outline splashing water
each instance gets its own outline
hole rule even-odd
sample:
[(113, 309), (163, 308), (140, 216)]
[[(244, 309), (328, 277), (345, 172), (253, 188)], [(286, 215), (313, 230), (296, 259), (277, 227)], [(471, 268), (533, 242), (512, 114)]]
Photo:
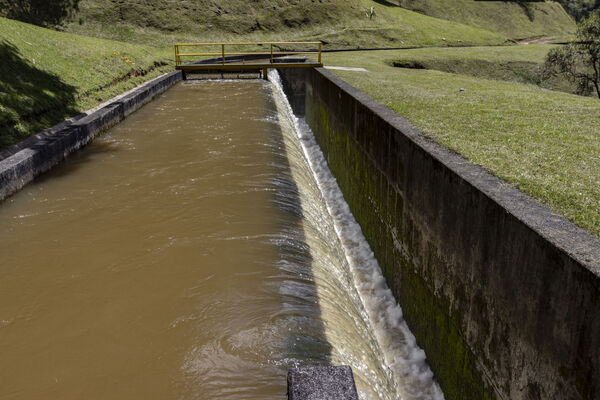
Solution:
[[(402, 399), (423, 399), (442, 400), (444, 396), (438, 384), (434, 381), (432, 372), (427, 364), (424, 351), (417, 346), (415, 338), (403, 318), (401, 309), (387, 285), (377, 262), (358, 224), (351, 213), (316, 141), (312, 132), (304, 120), (296, 118), (284, 94), (279, 74), (273, 69), (268, 76), (274, 87), (274, 92), (282, 124), (291, 126), (316, 181), (320, 196), (313, 193), (311, 197), (321, 197), (331, 219), (346, 262), (336, 268), (347, 268), (353, 279), (352, 285), (343, 288), (349, 292), (357, 290), (360, 303), (365, 306), (358, 315), (366, 319), (365, 324), (372, 329), (376, 348), (383, 355), (384, 364), (381, 368), (394, 389), (383, 395), (392, 395), (395, 391)], [(363, 366), (352, 364), (352, 368), (368, 376)], [(312, 201), (301, 196), (303, 207)], [(308, 224), (311, 224), (311, 213), (308, 213)]]

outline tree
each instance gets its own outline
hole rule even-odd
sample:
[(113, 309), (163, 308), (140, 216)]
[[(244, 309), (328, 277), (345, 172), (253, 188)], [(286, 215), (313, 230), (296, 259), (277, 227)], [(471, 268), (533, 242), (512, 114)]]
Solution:
[(71, 15), (72, 12), (77, 10), (78, 4), (80, 0), (0, 0), (0, 15), (13, 19), (42, 26), (49, 26), (58, 24), (65, 18)]
[(600, 10), (596, 10), (591, 16), (581, 21), (578, 25), (577, 36), (577, 40), (563, 47), (553, 49), (547, 54), (545, 66), (546, 72), (550, 75), (564, 75), (571, 81), (578, 84), (578, 94), (586, 94), (591, 93), (594, 88), (600, 99)]
[(600, 0), (556, 0), (561, 4), (566, 11), (578, 21), (589, 16), (596, 9), (600, 8)]

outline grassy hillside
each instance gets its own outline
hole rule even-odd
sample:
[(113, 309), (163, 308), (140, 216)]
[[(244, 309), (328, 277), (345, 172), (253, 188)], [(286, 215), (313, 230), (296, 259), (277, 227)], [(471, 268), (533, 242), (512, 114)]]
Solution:
[(487, 29), (504, 35), (515, 40), (538, 37), (550, 37), (563, 38), (572, 36), (576, 30), (574, 21), (564, 10), (560, 4), (555, 2), (532, 2), (522, 3), (506, 1), (449, 0), (399, 0), (404, 7), (431, 16)]
[(275, 31), (302, 26), (311, 26), (346, 22), (355, 18), (361, 14), (358, 0), (331, 0), (319, 1), (317, 6), (313, 0), (258, 0), (253, 1), (241, 0), (216, 1), (210, 0), (183, 1), (179, 0), (130, 0), (125, 2), (117, 0), (83, 0), (80, 4), (80, 17), (87, 21), (93, 20), (106, 24), (124, 22), (143, 27), (149, 27), (170, 32), (179, 31), (188, 32), (196, 30), (204, 31), (213, 30), (241, 34), (245, 34), (256, 30)]
[(370, 72), (333, 71), (353, 85), (369, 94), (378, 101), (407, 118), (433, 139), (493, 172), (600, 238), (600, 171), (598, 129), (600, 125), (600, 100), (542, 89), (536, 86), (474, 77), (431, 70), (396, 68), (389, 62), (402, 58), (406, 51), (379, 51), (366, 53), (358, 52), (333, 54), (328, 57), (328, 64), (366, 68)]
[[(530, 3), (526, 6), (504, 1), (444, 0), (403, 0), (404, 8), (398, 6), (397, 0), (230, 0), (226, 2), (211, 0), (131, 0), (124, 2), (117, 0), (81, 0), (79, 13), (65, 27), (69, 32), (157, 46), (165, 46), (178, 41), (219, 41), (254, 40), (324, 40), (328, 48), (355, 48), (433, 46), (472, 44), (486, 45), (503, 43), (510, 39), (545, 37), (565, 38), (575, 33), (575, 24), (558, 3)], [(370, 18), (366, 15), (373, 6), (376, 15)]]
[(484, 47), (452, 48), (430, 48), (407, 50), (393, 54), (398, 58), (387, 60), (389, 64), (401, 68), (428, 69), (483, 78), (516, 82), (537, 85), (541, 87), (576, 94), (577, 86), (561, 76), (547, 77), (544, 73), (544, 66), (546, 55), (556, 45), (533, 44), (525, 46)]
[[(65, 27), (69, 32), (157, 46), (166, 46), (178, 41), (297, 40), (325, 40), (326, 47), (340, 48), (439, 45), (454, 43), (489, 44), (500, 44), (506, 41), (506, 37), (483, 29), (429, 17), (376, 0), (297, 0), (293, 1), (277, 0), (231, 0), (227, 2), (208, 0), (183, 1), (179, 0), (131, 0), (125, 3), (115, 0), (81, 0), (79, 13)], [(375, 6), (376, 14), (375, 18), (368, 18), (366, 12), (371, 6)]]
[(148, 47), (80, 36), (58, 32), (11, 20), (0, 18), (0, 118), (0, 148), (5, 147), (113, 96), (173, 68), (166, 65), (169, 55)]
[[(498, 44), (507, 43), (507, 37), (484, 29), (431, 17), (398, 7), (379, 0), (360, 0), (361, 6), (364, 13), (359, 20), (349, 26), (345, 26), (341, 29), (330, 29), (314, 37), (323, 40), (334, 43), (337, 48), (350, 47), (398, 47), (423, 46), (444, 46)], [(371, 9), (372, 6), (376, 14), (371, 20), (366, 17), (366, 11)]]

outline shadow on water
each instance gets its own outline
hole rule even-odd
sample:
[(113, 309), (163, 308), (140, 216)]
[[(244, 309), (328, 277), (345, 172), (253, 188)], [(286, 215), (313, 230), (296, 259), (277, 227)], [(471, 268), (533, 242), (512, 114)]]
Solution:
[(35, 178), (36, 184), (45, 183), (57, 178), (62, 178), (76, 172), (81, 168), (93, 162), (98, 158), (102, 159), (121, 150), (119, 143), (97, 140), (91, 145), (72, 154), (65, 160), (56, 166), (50, 171)]
[(77, 113), (76, 98), (76, 88), (63, 82), (59, 76), (37, 68), (33, 62), (24, 58), (17, 47), (6, 40), (0, 40), (0, 149), (20, 141), (28, 136), (53, 125)]
[(273, 181), (275, 188), (273, 195), (280, 216), (281, 230), (285, 239), (279, 244), (280, 260), (280, 269), (288, 278), (283, 289), (285, 293), (284, 307), (295, 298), (296, 316), (299, 322), (298, 329), (290, 332), (286, 339), (285, 348), (288, 352), (287, 358), (298, 360), (300, 365), (330, 365), (331, 351), (331, 346), (326, 339), (324, 323), (322, 319), (317, 290), (312, 270), (314, 260), (307, 242), (303, 225), (305, 218), (303, 214), (299, 190), (297, 184), (293, 179), (288, 154), (285, 147), (282, 129), (280, 124), (272, 132), (279, 151), (272, 153), (274, 163), (279, 169), (277, 176)]

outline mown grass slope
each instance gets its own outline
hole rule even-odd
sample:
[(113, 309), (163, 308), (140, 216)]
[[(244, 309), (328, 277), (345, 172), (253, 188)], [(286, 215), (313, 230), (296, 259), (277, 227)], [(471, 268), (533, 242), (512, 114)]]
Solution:
[(94, 20), (106, 25), (123, 22), (142, 27), (149, 27), (169, 32), (181, 31), (185, 32), (214, 30), (236, 34), (245, 34), (256, 30), (279, 31), (287, 28), (317, 26), (334, 23), (344, 23), (352, 20), (361, 14), (359, 0), (324, 0), (319, 1), (307, 0), (230, 0), (226, 1), (204, 0), (130, 0), (125, 2), (117, 0), (82, 0), (78, 17), (86, 21)]
[[(409, 9), (431, 16), (458, 22), (497, 32), (515, 40), (539, 37), (551, 37), (563, 39), (572, 37), (576, 30), (575, 22), (565, 11), (560, 4), (552, 1), (548, 2), (485, 1), (469, 0), (400, 0), (400, 4)], [(388, 0), (381, 1), (392, 3)]]
[(330, 54), (327, 59), (327, 64), (364, 67), (370, 72), (333, 71), (345, 80), (411, 121), (432, 139), (461, 154), (471, 161), (484, 167), (600, 238), (600, 129), (600, 102), (596, 99), (547, 90), (531, 85), (480, 78), (432, 70), (396, 68), (389, 61), (401, 59), (403, 51), (379, 51), (366, 53), (357, 52)]
[[(379, 0), (360, 0), (363, 13), (360, 19), (351, 25), (338, 28), (331, 28), (313, 37), (335, 44), (331, 47), (346, 48), (401, 47), (422, 46), (448, 46), (498, 44), (507, 44), (507, 37), (484, 29), (431, 17), (398, 7)], [(372, 18), (367, 18), (367, 12), (370, 12), (372, 6), (376, 15)]]
[[(114, 0), (81, 0), (79, 13), (64, 27), (70, 32), (156, 46), (167, 46), (179, 41), (222, 41), (233, 42), (243, 40), (324, 40), (326, 48), (397, 47), (442, 45), (462, 43), (475, 44), (501, 44), (507, 41), (505, 36), (478, 28), (454, 22), (434, 18), (372, 0), (257, 0), (253, 1), (235, 0), (220, 2), (209, 0), (166, 0), (159, 2), (151, 0), (132, 0), (125, 2)], [(366, 11), (375, 6), (376, 16), (368, 19)]]
[(397, 59), (389, 60), (390, 64), (397, 67), (419, 69), (429, 69), (484, 78), (517, 82), (537, 85), (541, 87), (575, 94), (578, 87), (563, 76), (548, 76), (544, 72), (544, 65), (546, 56), (551, 49), (558, 46), (543, 44), (532, 44), (523, 46), (484, 47), (444, 48), (428, 48), (408, 50), (396, 53)]
[(154, 48), (63, 33), (7, 19), (0, 18), (0, 107), (0, 148), (5, 147), (113, 96), (173, 68), (167, 65), (169, 55)]

